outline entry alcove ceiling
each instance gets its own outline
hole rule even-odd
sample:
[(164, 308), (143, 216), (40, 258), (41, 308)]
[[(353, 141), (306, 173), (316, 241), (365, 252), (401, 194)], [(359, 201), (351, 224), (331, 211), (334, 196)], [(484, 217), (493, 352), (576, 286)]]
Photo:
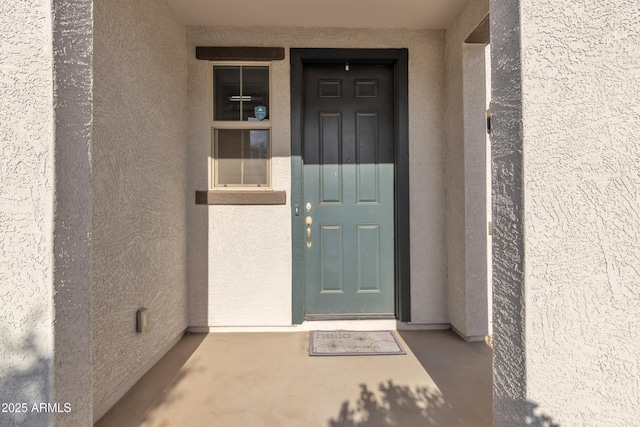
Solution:
[(460, 11), (467, 0), (167, 0), (186, 25), (225, 26), (301, 27), (383, 28), (432, 29), (445, 29)]

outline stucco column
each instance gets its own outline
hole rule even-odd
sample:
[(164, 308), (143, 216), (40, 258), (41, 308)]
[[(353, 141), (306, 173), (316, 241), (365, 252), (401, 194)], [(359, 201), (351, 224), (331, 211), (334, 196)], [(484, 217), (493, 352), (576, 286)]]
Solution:
[(466, 44), (462, 46), (463, 68), (463, 113), (464, 151), (464, 221), (465, 269), (464, 273), (465, 293), (465, 322), (463, 331), (460, 331), (466, 339), (483, 339), (488, 334), (487, 293), (487, 238), (487, 177), (486, 90), (485, 44)]
[(0, 414), (0, 425), (90, 425), (92, 421), (90, 239), (91, 222), (90, 155), (92, 104), (92, 24), (91, 1), (48, 0), (7, 0), (0, 4), (0, 161), (0, 291), (2, 301), (0, 313), (0, 402), (13, 404)]
[(48, 402), (52, 400), (53, 342), (53, 272), (52, 251), (53, 197), (53, 123), (51, 10), (44, 0), (9, 0), (0, 3), (0, 170), (0, 402), (21, 404), (18, 408), (13, 406), (0, 415), (0, 425), (41, 425), (50, 421), (53, 415), (34, 413), (30, 410), (33, 402)]
[(54, 307), (53, 401), (60, 403), (69, 403), (70, 410), (54, 413), (54, 424), (59, 425), (91, 425), (93, 421), (92, 340), (91, 306), (92, 302), (91, 269), (91, 238), (92, 222), (91, 159), (93, 104), (93, 0), (52, 0), (53, 30), (53, 73), (55, 173), (53, 241), (54, 288), (53, 297)]
[(487, 279), (486, 148), (486, 78), (484, 46), (488, 41), (473, 40), (472, 44), (465, 41), (477, 32), (488, 12), (489, 4), (488, 0), (467, 3), (447, 29), (445, 35), (446, 81), (446, 124), (447, 140), (446, 163), (447, 185), (446, 219), (447, 241), (447, 302), (448, 320), (455, 331), (467, 340), (483, 340), (488, 333), (487, 304)]
[(640, 245), (640, 165), (640, 109), (640, 31), (640, 6), (627, 0), (564, 2), (547, 1), (491, 1), (493, 218), (494, 418), (495, 426), (564, 425), (633, 426), (639, 418), (640, 341), (635, 338), (640, 327)]

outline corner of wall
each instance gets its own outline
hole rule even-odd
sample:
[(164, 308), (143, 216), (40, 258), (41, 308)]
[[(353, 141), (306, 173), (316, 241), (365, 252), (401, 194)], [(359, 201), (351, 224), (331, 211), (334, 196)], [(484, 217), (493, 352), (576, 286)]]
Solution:
[(494, 426), (522, 425), (526, 407), (525, 319), (524, 294), (524, 222), (522, 159), (523, 134), (522, 129), (522, 90), (520, 48), (520, 17), (518, 3), (492, 2), (491, 7), (492, 119), (492, 171), (493, 201), (492, 216), (494, 224), (493, 233), (493, 304), (494, 410)]
[[(466, 139), (465, 131), (469, 118), (465, 110), (470, 105), (466, 105), (465, 81), (468, 77), (468, 73), (477, 71), (465, 69), (464, 56), (464, 42), (489, 12), (489, 0), (468, 2), (445, 31), (446, 96), (445, 100), (446, 122), (446, 241), (447, 267), (447, 309), (452, 326), (465, 335), (475, 335), (484, 328), (479, 327), (483, 320), (488, 325), (486, 304), (475, 294), (482, 293), (478, 283), (486, 285), (486, 280), (474, 272), (469, 278), (469, 269), (481, 264), (477, 259), (484, 256), (486, 265), (486, 247), (483, 254), (473, 244), (482, 239), (482, 234), (485, 230), (484, 224), (478, 225), (476, 206), (482, 200), (476, 200), (467, 194), (472, 186), (478, 187), (476, 176), (470, 176), (467, 168), (476, 166), (474, 160), (469, 154), (470, 143)], [(484, 307), (484, 319), (478, 320), (478, 312)], [(482, 111), (484, 111), (484, 99), (482, 99)], [(484, 124), (481, 133), (484, 137)]]
[(54, 395), (57, 402), (70, 403), (70, 412), (57, 412), (54, 416), (55, 424), (84, 425), (92, 421), (93, 394), (92, 369), (92, 301), (91, 262), (92, 196), (91, 186), (92, 174), (91, 161), (93, 106), (93, 55), (93, 14), (92, 1), (70, 3), (64, 0), (53, 0), (54, 101), (55, 131), (55, 200), (53, 250), (54, 258), (54, 301), (55, 319), (54, 358), (55, 368)]

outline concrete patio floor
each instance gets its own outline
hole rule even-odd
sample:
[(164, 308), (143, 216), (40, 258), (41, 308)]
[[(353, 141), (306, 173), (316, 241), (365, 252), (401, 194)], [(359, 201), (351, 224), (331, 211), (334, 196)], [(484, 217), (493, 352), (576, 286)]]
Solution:
[(484, 342), (467, 343), (451, 331), (398, 331), (408, 355), (309, 357), (308, 352), (308, 332), (248, 333), (218, 333), (185, 335), (175, 347), (162, 359), (95, 425), (99, 427), (158, 426), (308, 427), (465, 426), (492, 426), (492, 371), (491, 350)]

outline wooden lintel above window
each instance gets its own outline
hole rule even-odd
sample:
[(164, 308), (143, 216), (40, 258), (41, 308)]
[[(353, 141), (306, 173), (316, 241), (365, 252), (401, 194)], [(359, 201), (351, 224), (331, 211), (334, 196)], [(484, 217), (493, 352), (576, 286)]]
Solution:
[(286, 191), (231, 191), (227, 190), (217, 191), (213, 191), (196, 191), (196, 204), (217, 205), (282, 205), (286, 204)]
[(285, 56), (285, 49), (282, 47), (222, 47), (198, 46), (196, 49), (196, 58), (201, 60), (216, 61), (262, 61), (283, 60)]

